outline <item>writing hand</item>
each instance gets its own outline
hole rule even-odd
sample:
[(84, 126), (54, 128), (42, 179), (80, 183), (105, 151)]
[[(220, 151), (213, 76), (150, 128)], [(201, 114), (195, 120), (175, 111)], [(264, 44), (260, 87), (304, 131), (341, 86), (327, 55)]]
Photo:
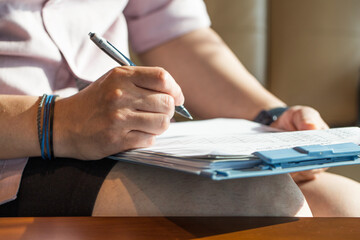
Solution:
[(58, 100), (55, 107), (54, 128), (54, 146), (55, 156), (70, 157), (89, 160), (98, 159), (123, 151), (136, 148), (147, 147), (153, 144), (155, 136), (165, 131), (168, 127), (174, 112), (175, 105), (183, 105), (184, 97), (180, 88), (171, 75), (162, 68), (154, 67), (119, 67), (111, 70), (79, 93), (71, 97)]

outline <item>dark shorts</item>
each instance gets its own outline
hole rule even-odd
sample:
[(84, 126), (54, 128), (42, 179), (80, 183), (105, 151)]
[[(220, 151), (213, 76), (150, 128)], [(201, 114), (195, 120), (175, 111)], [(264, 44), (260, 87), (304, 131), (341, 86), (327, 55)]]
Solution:
[(0, 205), (0, 216), (4, 217), (23, 216), (91, 216), (92, 212), (98, 193), (103, 182), (109, 172), (116, 163), (114, 160), (106, 159), (95, 161), (85, 161), (63, 158), (58, 158), (53, 161), (46, 161), (40, 158), (30, 158), (24, 170), (17, 198), (13, 201)]

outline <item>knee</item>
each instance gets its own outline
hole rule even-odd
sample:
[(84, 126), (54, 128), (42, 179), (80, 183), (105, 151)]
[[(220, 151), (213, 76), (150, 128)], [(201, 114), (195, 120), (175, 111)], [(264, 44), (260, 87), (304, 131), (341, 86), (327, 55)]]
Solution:
[(262, 216), (288, 216), (307, 217), (311, 217), (312, 213), (304, 196), (299, 188), (288, 174), (283, 174), (281, 175), (255, 178), (250, 183), (249, 188), (249, 194), (253, 200), (253, 207), (254, 213), (251, 215)]

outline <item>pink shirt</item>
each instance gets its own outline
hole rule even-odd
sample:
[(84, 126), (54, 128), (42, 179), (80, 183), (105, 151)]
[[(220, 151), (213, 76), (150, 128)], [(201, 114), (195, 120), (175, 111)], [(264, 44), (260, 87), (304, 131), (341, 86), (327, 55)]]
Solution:
[[(45, 93), (50, 94), (56, 93), (63, 97), (70, 96), (78, 92), (78, 87), (85, 83), (93, 81), (118, 64), (101, 51), (89, 40), (88, 33), (93, 31), (106, 38), (124, 52), (128, 54), (128, 38), (135, 53), (143, 52), (171, 39), (196, 29), (209, 26), (210, 22), (204, 4), (202, 0), (51, 0), (1, 0), (0, 5), (0, 94), (34, 95), (39, 96)], [(0, 161), (0, 204), (16, 198), (22, 172), (28, 159), (5, 159)]]

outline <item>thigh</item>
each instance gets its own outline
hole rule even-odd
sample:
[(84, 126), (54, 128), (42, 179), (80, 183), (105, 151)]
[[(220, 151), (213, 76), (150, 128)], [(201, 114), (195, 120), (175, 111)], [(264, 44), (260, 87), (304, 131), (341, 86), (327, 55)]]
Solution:
[(283, 175), (220, 181), (214, 181), (200, 176), (154, 167), (119, 162), (114, 167), (105, 180), (101, 188), (94, 207), (93, 215), (100, 216), (312, 216), (307, 203), (301, 192), (288, 174)]

